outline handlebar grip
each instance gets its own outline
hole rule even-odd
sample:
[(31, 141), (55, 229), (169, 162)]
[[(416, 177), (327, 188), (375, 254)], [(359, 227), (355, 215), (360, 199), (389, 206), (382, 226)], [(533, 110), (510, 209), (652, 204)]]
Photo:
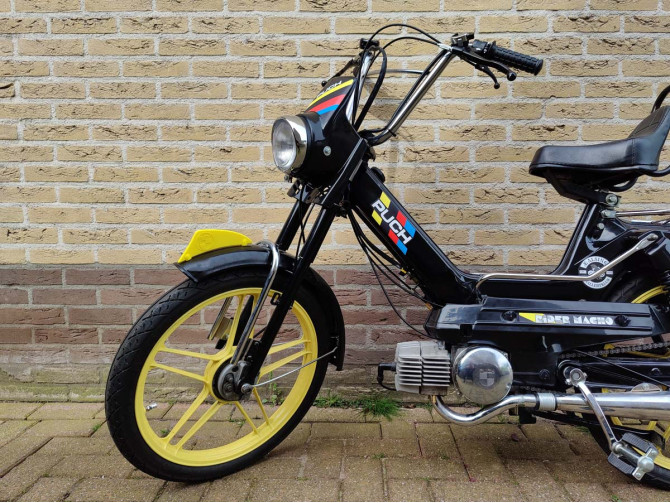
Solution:
[(485, 55), (489, 58), (500, 62), (516, 69), (537, 75), (541, 71), (543, 64), (543, 60), (508, 49), (499, 47), (493, 43), (488, 48)]

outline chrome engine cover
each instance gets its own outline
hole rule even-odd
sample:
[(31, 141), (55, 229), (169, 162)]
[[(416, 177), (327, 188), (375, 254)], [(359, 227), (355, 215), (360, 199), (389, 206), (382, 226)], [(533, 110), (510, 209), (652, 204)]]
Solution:
[(454, 379), (458, 389), (465, 398), (472, 402), (482, 405), (492, 404), (500, 401), (507, 396), (512, 386), (513, 376), (512, 367), (506, 355), (497, 349), (481, 346), (462, 350), (455, 358), (453, 371)]
[(443, 343), (436, 341), (412, 341), (397, 344), (395, 358), (396, 365), (395, 388), (399, 391), (431, 395), (441, 395), (446, 394), (451, 381), (451, 352), (445, 348)]

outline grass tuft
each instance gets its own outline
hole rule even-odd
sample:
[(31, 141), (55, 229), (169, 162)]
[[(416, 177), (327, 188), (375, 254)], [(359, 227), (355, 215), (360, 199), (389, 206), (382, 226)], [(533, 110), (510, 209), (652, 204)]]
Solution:
[(379, 395), (374, 395), (369, 397), (364, 397), (361, 401), (362, 412), (365, 416), (369, 415), (373, 417), (383, 417), (390, 420), (400, 414), (400, 405), (398, 401)]
[(361, 409), (361, 413), (366, 416), (379, 417), (383, 417), (390, 420), (400, 414), (400, 403), (396, 400), (378, 394), (352, 399), (348, 399), (336, 394), (328, 392), (328, 395), (318, 397), (314, 403), (314, 407), (325, 408), (352, 408)]

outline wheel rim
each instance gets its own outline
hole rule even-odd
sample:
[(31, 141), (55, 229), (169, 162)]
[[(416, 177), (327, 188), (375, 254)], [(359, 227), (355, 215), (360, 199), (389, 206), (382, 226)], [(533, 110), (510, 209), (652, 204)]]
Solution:
[[(189, 320), (217, 302), (237, 298), (237, 306), (231, 306), (233, 312), (229, 333), (234, 334), (239, 324), (245, 301), (251, 299), (256, 302), (260, 293), (260, 288), (245, 288), (222, 293), (200, 303), (183, 315), (168, 328), (153, 347), (143, 366), (138, 379), (134, 404), (136, 421), (141, 435), (149, 447), (160, 456), (177, 464), (191, 466), (209, 466), (228, 462), (250, 453), (270, 440), (293, 416), (306, 396), (314, 377), (316, 365), (308, 365), (294, 373), (291, 389), (278, 407), (274, 411), (264, 402), (256, 388), (252, 391), (249, 402), (226, 402), (216, 397), (213, 393), (211, 384), (218, 369), (228, 361), (234, 352), (234, 338), (230, 336), (222, 349), (212, 354), (176, 348), (169, 344), (170, 337)], [(150, 373), (156, 370), (169, 374), (176, 374), (181, 378), (194, 381), (200, 390), (195, 398), (169, 429), (163, 429), (159, 435), (148, 414), (146, 392)], [(258, 380), (262, 381), (271, 378), (275, 372), (280, 375), (295, 365), (304, 365), (318, 356), (318, 345), (315, 328), (306, 310), (296, 300), (291, 311), (299, 328), (297, 335), (293, 339), (273, 345), (269, 354), (270, 361), (266, 360), (261, 369)], [(228, 443), (215, 447), (197, 448), (200, 441), (195, 438), (207, 423), (226, 416), (226, 409), (230, 409), (229, 423), (235, 416), (239, 428), (236, 438)], [(193, 360), (202, 360), (205, 366), (203, 373), (193, 372), (155, 360), (161, 354)], [(261, 412), (256, 417), (249, 413), (250, 403)]]
[[(650, 421), (644, 424), (629, 424), (617, 417), (611, 417), (611, 420), (614, 425), (638, 429), (644, 431), (654, 431), (661, 436), (664, 442), (668, 442), (670, 438), (670, 423), (654, 421)], [(657, 286), (639, 295), (632, 300), (631, 303), (645, 303), (657, 297), (668, 293), (667, 288), (663, 286)], [(659, 449), (659, 453), (654, 461), (657, 466), (670, 470), (670, 458), (666, 456), (662, 453), (662, 449)], [(651, 358), (665, 359), (670, 358), (670, 352), (663, 355), (659, 355), (651, 353), (637, 352), (630, 352), (629, 354)]]

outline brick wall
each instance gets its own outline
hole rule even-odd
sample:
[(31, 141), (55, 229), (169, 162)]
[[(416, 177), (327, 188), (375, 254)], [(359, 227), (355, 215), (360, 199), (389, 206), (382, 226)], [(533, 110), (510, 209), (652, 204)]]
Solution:
[[(70, 369), (86, 364), (105, 365), (132, 320), (179, 275), (167, 272), (195, 229), (212, 226), (242, 231), (255, 239), (274, 238), (290, 206), (282, 176), (273, 166), (267, 139), (274, 117), (302, 110), (318, 91), (320, 80), (336, 71), (356, 49), (358, 39), (386, 23), (401, 21), (415, 24), (446, 40), (455, 31), (476, 31), (480, 37), (546, 59), (539, 77), (523, 75), (498, 89), (467, 65), (454, 63), (409, 120), (396, 140), (379, 149), (379, 162), (394, 191), (455, 262), (469, 268), (548, 268), (557, 263), (579, 209), (526, 172), (535, 148), (547, 142), (589, 142), (623, 138), (647, 114), (653, 99), (670, 78), (670, 0), (471, 0), (467, 2), (377, 0), (0, 0), (0, 285), (0, 368), (22, 380), (77, 381)], [(364, 259), (344, 221), (339, 221), (319, 258), (319, 268), (336, 288), (349, 322), (350, 362), (372, 362), (406, 334), (376, 289), (369, 290)], [(424, 68), (435, 48), (411, 42), (390, 49), (391, 67)], [(388, 78), (370, 124), (387, 117), (412, 83), (408, 78)], [(668, 198), (664, 182), (644, 180), (625, 196), (625, 203), (662, 203)], [(406, 305), (410, 318), (420, 324), (426, 311)]]

